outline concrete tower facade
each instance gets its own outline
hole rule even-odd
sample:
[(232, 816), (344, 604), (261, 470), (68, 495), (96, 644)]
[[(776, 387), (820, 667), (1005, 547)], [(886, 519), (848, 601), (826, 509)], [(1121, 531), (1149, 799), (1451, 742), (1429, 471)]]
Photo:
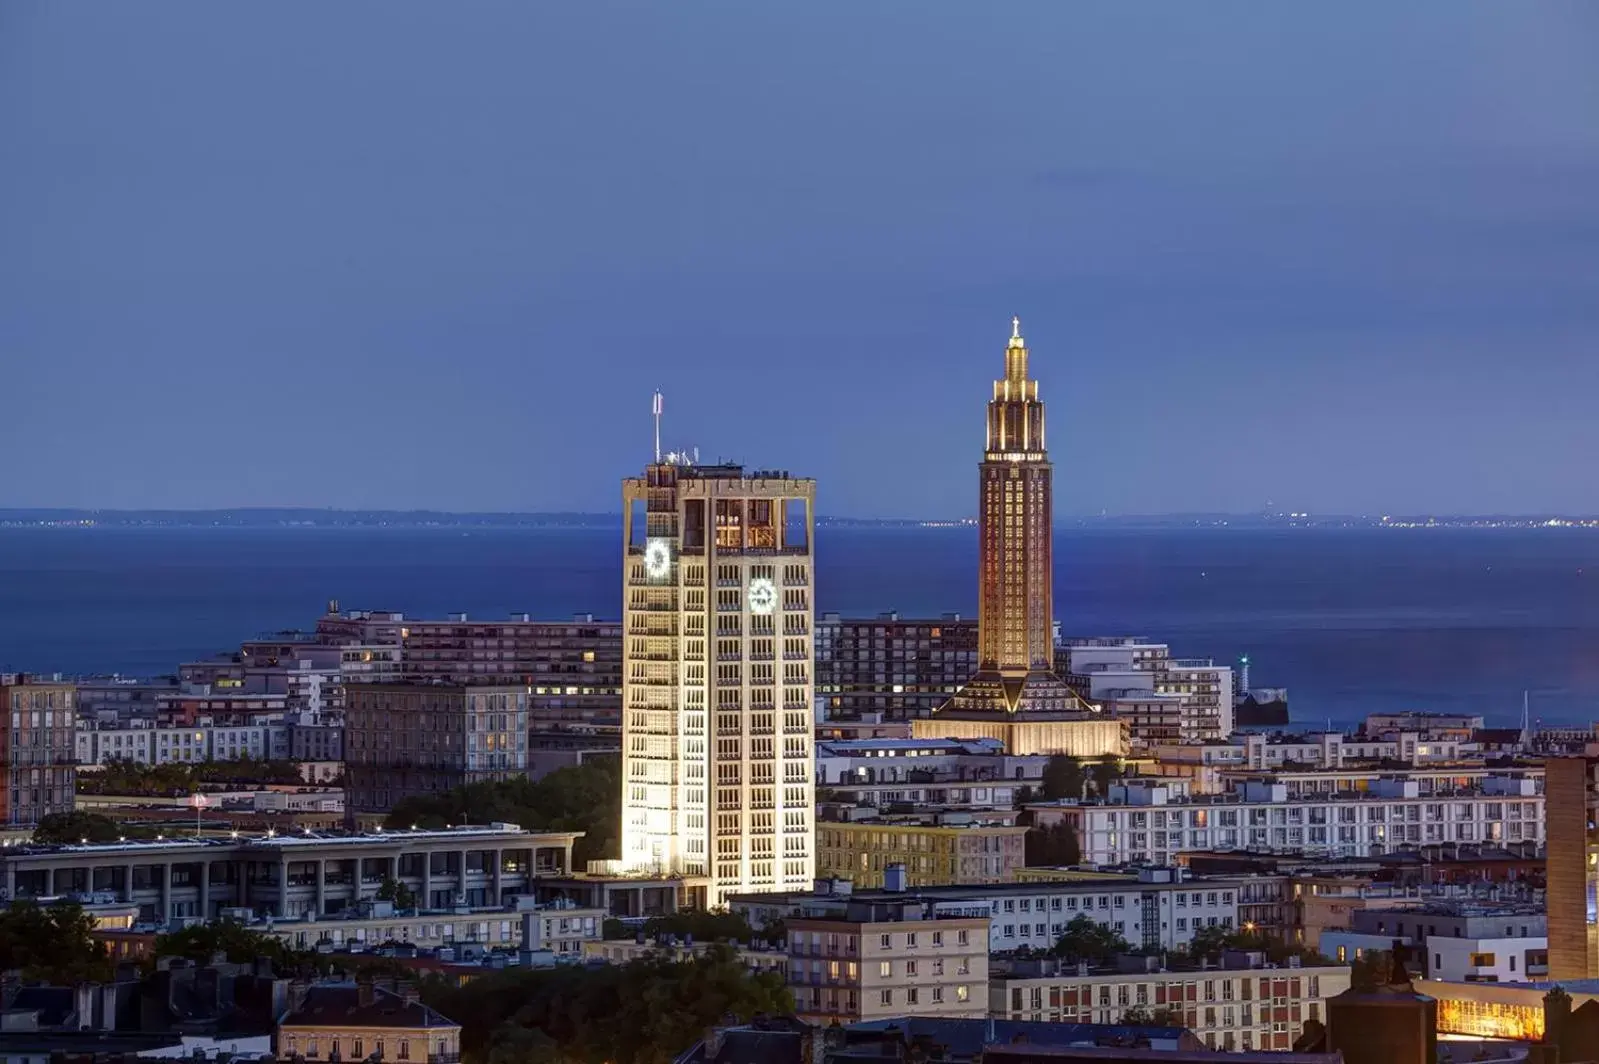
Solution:
[(916, 737), (1000, 738), (1010, 753), (1065, 752), (1079, 757), (1126, 753), (1126, 726), (1084, 704), (1054, 670), (1052, 578), (1052, 468), (1046, 447), (1044, 407), (1037, 382), (1029, 377), (1029, 352), (1018, 319), (1013, 318), (1003, 378), (996, 380), (987, 409), (985, 445), (979, 468), (979, 667), (977, 673), (929, 719), (912, 723)]
[(813, 579), (814, 481), (729, 465), (701, 466), (668, 456), (624, 484), (624, 614), (622, 863), (627, 869), (707, 878), (707, 904), (717, 906), (730, 893), (808, 889), (814, 875), (813, 770)]

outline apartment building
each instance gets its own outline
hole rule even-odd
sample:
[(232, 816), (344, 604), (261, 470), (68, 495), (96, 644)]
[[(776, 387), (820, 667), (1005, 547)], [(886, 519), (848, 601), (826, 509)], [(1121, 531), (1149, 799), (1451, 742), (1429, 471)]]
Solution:
[(1048, 755), (1007, 755), (998, 739), (861, 739), (816, 742), (816, 779), (820, 803), (839, 803), (858, 808), (885, 811), (918, 807), (945, 810), (1012, 809), (1022, 787), (1038, 788)]
[(1548, 978), (1549, 944), (1545, 911), (1536, 904), (1509, 905), (1490, 902), (1439, 899), (1424, 904), (1393, 908), (1363, 909), (1351, 912), (1348, 927), (1321, 931), (1321, 951), (1346, 964), (1365, 952), (1392, 949), (1398, 944), (1408, 949), (1407, 965), (1428, 979), (1456, 982), (1531, 982)]
[(818, 877), (849, 878), (863, 890), (883, 886), (888, 870), (901, 865), (908, 871), (910, 886), (1013, 882), (1016, 870), (1025, 865), (1025, 837), (1028, 829), (1016, 823), (1016, 813), (1007, 811), (934, 813), (924, 816), (889, 816), (850, 821), (820, 821), (816, 826), (816, 869)]
[(359, 914), (389, 879), (404, 885), (424, 911), (499, 907), (516, 895), (534, 892), (538, 878), (570, 875), (574, 833), (523, 831), (512, 824), (433, 831), (385, 831), (366, 834), (304, 832), (233, 839), (174, 838), (156, 841), (0, 848), (0, 883), (6, 899), (56, 897), (115, 900), (139, 906), (142, 919), (163, 925), (180, 918), (211, 919), (225, 913), (247, 919), (258, 913), (279, 920)]
[(148, 719), (136, 719), (113, 722), (92, 720), (81, 721), (75, 738), (76, 756), (79, 765), (95, 765), (114, 760), (129, 760), (140, 764), (155, 765), (249, 758), (269, 759), (289, 753), (286, 724), (216, 725), (206, 722), (187, 727), (160, 727)]
[(1121, 957), (1116, 967), (1090, 969), (1055, 961), (1011, 962), (995, 970), (990, 977), (990, 1016), (996, 1019), (1072, 1023), (1120, 1024), (1133, 1011), (1150, 1017), (1164, 1012), (1175, 1026), (1189, 1027), (1212, 1051), (1289, 1050), (1307, 1021), (1327, 1022), (1326, 1001), (1350, 988), (1351, 970), (1347, 965), (1300, 966), (1295, 958), (1280, 967), (1267, 964), (1262, 954), (1229, 950), (1219, 967), (1180, 966), (1162, 967), (1160, 958), (1139, 956)]
[(1068, 682), (1088, 703), (1099, 704), (1103, 701), (1137, 704), (1141, 696), (1149, 698), (1149, 709), (1138, 716), (1147, 727), (1132, 737), (1146, 741), (1170, 741), (1169, 709), (1159, 703), (1172, 698), (1180, 700), (1179, 740), (1187, 743), (1225, 738), (1233, 732), (1235, 687), (1232, 667), (1208, 659), (1171, 657), (1169, 646), (1132, 636), (1065, 639), (1060, 649)]
[(44, 816), (73, 810), (76, 784), (75, 764), (76, 690), (72, 684), (21, 673), (0, 673), (0, 712), (9, 714), (0, 729), (0, 763), (6, 776), (0, 788), (0, 823), (11, 825), (37, 824)]
[(412, 619), (396, 611), (340, 611), (335, 601), (316, 625), (317, 638), (342, 648), (344, 678), (348, 682), (412, 680), (459, 685), (511, 685), (528, 687), (530, 726), (535, 730), (575, 728), (615, 729), (621, 724), (622, 625), (615, 621), (599, 621), (591, 614), (576, 614), (567, 621), (539, 621), (524, 613), (502, 620), (474, 619), (461, 612), (442, 620)]
[[(1265, 907), (1264, 897), (1288, 893), (1289, 876), (1190, 878), (1180, 869), (1150, 869), (1120, 874), (1094, 874), (1071, 880), (965, 886), (941, 885), (917, 887), (905, 882), (903, 873), (891, 868), (888, 881), (901, 884), (901, 889), (865, 890), (843, 880), (821, 881), (813, 892), (733, 895), (729, 900), (730, 909), (745, 916), (757, 928), (850, 900), (895, 901), (910, 893), (942, 914), (988, 917), (988, 946), (993, 953), (1051, 948), (1072, 920), (1082, 915), (1124, 937), (1129, 943), (1145, 949), (1172, 950), (1188, 945), (1195, 933), (1207, 927), (1238, 928), (1250, 923), (1242, 917), (1250, 906)], [(1284, 936), (1289, 928), (1256, 921), (1254, 928)]]
[(858, 720), (875, 715), (885, 720), (900, 721), (930, 716), (978, 667), (978, 625), (976, 619), (948, 613), (938, 618), (908, 619), (890, 611), (873, 618), (845, 618), (837, 613), (822, 614), (816, 622), (816, 698), (828, 719)]
[(353, 685), (347, 693), (345, 752), (347, 804), (351, 810), (385, 812), (408, 796), (448, 790), (465, 784), (525, 775), (528, 764), (528, 735), (529, 695), (526, 687), (402, 683)]
[(752, 973), (775, 972), (787, 978), (788, 954), (783, 947), (669, 940), (601, 940), (585, 942), (580, 955), (587, 961), (600, 961), (610, 964), (624, 964), (650, 957), (680, 962), (704, 955), (713, 948), (724, 947), (732, 949), (741, 963)]
[(1291, 792), (1285, 783), (1268, 780), (1248, 781), (1230, 793), (1181, 798), (1169, 783), (1134, 779), (1112, 787), (1108, 800), (1028, 805), (1040, 827), (1063, 821), (1073, 827), (1085, 862), (1104, 865), (1128, 863), (1170, 864), (1183, 851), (1240, 850), (1301, 853), (1315, 856), (1362, 857), (1445, 843), (1543, 843), (1544, 806), (1540, 776), (1515, 770), (1483, 774), (1474, 785), (1423, 795), (1415, 778), (1376, 778), (1365, 790)]
[(788, 919), (788, 982), (798, 1018), (817, 1024), (848, 1023), (891, 1017), (936, 1016), (943, 1018), (981, 1018), (987, 1013), (989, 950), (987, 917), (944, 912), (920, 898), (891, 899), (837, 899), (807, 907), (804, 915)]
[(277, 1024), (276, 1043), (278, 1058), (333, 1062), (392, 1059), (413, 1064), (456, 1064), (460, 1059), (460, 1026), (421, 1002), (415, 985), (405, 984), (396, 989), (375, 987), (369, 975), (355, 983), (293, 984), (289, 991), (289, 1009)]

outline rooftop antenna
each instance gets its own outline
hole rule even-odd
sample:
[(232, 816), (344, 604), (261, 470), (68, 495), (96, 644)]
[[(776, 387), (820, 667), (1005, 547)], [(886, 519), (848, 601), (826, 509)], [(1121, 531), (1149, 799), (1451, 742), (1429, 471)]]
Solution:
[(1529, 692), (1524, 689), (1523, 694), (1523, 707), (1521, 725), (1521, 743), (1524, 747), (1530, 746), (1532, 738), (1529, 715)]
[(655, 390), (652, 401), (652, 412), (654, 420), (654, 449), (655, 461), (658, 465), (661, 460), (660, 428), (663, 411), (663, 396), (660, 390)]

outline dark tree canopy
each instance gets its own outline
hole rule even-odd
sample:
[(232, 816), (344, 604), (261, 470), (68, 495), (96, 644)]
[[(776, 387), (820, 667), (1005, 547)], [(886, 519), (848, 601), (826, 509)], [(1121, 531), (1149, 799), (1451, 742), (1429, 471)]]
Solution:
[(1031, 827), (1024, 839), (1026, 865), (1030, 867), (1054, 867), (1076, 865), (1081, 861), (1081, 852), (1076, 833), (1072, 825), (1063, 821), (1047, 827)]
[(1091, 965), (1110, 964), (1116, 957), (1130, 952), (1131, 947), (1122, 936), (1110, 928), (1095, 921), (1087, 915), (1079, 914), (1070, 921), (1051, 952), (1068, 962), (1085, 962)]
[(249, 784), (304, 784), (298, 767), (293, 761), (246, 758), (189, 763), (175, 762), (158, 765), (147, 765), (127, 759), (110, 759), (95, 771), (79, 771), (78, 788), (79, 793), (170, 797), (192, 793), (206, 785)]
[(392, 828), (420, 827), (437, 829), (464, 823), (511, 822), (533, 831), (580, 831), (586, 833), (574, 846), (574, 863), (580, 867), (588, 860), (618, 857), (621, 785), (619, 764), (615, 758), (600, 758), (556, 770), (538, 780), (516, 779), (471, 784), (439, 794), (408, 797), (395, 805), (385, 823)]
[(120, 822), (103, 815), (82, 810), (50, 814), (41, 818), (33, 834), (34, 842), (50, 844), (76, 844), (86, 840), (91, 843), (116, 841), (122, 838), (153, 838), (153, 832), (141, 826)]
[(728, 1014), (745, 1021), (757, 1013), (791, 1014), (793, 1004), (781, 974), (751, 974), (728, 946), (712, 946), (695, 959), (678, 962), (650, 957), (622, 965), (525, 970), (512, 969), (485, 975), (460, 988), (432, 980), (423, 987), (425, 1001), (462, 1025), (463, 1057), (471, 1064), (667, 1064)]
[(1056, 753), (1048, 759), (1043, 770), (1041, 782), (1042, 798), (1047, 801), (1083, 798), (1086, 778), (1082, 762), (1076, 757)]
[(112, 974), (112, 963), (104, 947), (93, 939), (94, 920), (75, 904), (66, 903), (41, 906), (30, 900), (15, 901), (0, 912), (0, 970), (20, 970), (23, 979), (70, 986), (82, 982), (108, 981)]

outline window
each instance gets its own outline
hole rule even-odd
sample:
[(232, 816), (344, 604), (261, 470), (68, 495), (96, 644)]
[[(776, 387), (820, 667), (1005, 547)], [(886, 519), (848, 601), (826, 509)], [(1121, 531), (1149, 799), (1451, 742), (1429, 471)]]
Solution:
[(969, 987), (966, 985), (959, 985), (955, 988), (956, 994), (956, 1000), (963, 1003), (969, 1000)]
[(880, 1004), (884, 1006), (892, 1006), (893, 1002), (893, 992), (890, 988), (880, 991)]
[(913, 960), (905, 962), (905, 975), (909, 977), (914, 977), (918, 974), (917, 969), (917, 962)]
[(943, 944), (943, 935), (941, 931), (936, 931), (932, 933), (932, 945), (935, 947), (941, 947)]
[(409, 1043), (408, 1039), (401, 1039), (399, 1043), (398, 1058), (401, 1060), (407, 1060), (410, 1058), (409, 1051)]
[(918, 997), (919, 995), (918, 988), (913, 987), (907, 989), (906, 994), (907, 1005), (914, 1005), (918, 1004)]
[(943, 1002), (943, 988), (934, 986), (931, 990), (931, 1001), (935, 1004), (939, 1004)]
[(917, 933), (907, 933), (905, 936), (905, 943), (907, 948), (917, 948)]
[(880, 937), (880, 948), (884, 950), (891, 950), (892, 936), (888, 934), (882, 934)]
[(1469, 962), (1470, 966), (1475, 967), (1491, 967), (1496, 965), (1496, 955), (1493, 953), (1474, 953), (1470, 955)]
[(965, 930), (959, 930), (957, 933), (957, 945), (965, 946), (969, 944), (969, 932)]
[(892, 972), (892, 963), (888, 961), (881, 961), (879, 965), (879, 975), (883, 978), (887, 978), (891, 976)]

